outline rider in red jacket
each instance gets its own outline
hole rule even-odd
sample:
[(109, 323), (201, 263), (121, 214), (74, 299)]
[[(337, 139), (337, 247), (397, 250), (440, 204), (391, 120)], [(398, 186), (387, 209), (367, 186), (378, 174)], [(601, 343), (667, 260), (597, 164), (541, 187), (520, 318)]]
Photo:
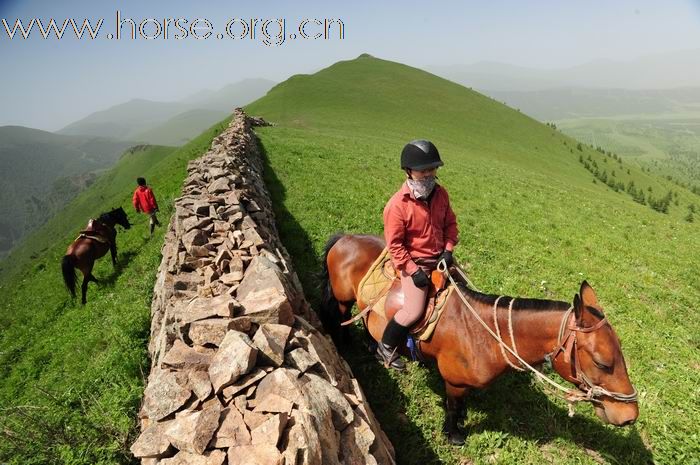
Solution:
[(146, 180), (142, 177), (138, 177), (137, 182), (138, 186), (134, 192), (132, 202), (137, 212), (138, 213), (143, 212), (149, 215), (150, 219), (150, 233), (153, 234), (154, 228), (156, 226), (161, 226), (156, 216), (158, 209), (158, 205), (152, 190), (149, 186), (146, 185)]
[(449, 267), (453, 261), (452, 252), (458, 241), (458, 232), (456, 216), (451, 208), (447, 191), (436, 183), (436, 171), (443, 163), (436, 147), (428, 140), (415, 140), (405, 146), (401, 155), (401, 167), (406, 173), (407, 179), (399, 190), (391, 197), (384, 210), (384, 235), (393, 265), (400, 273), (404, 299), (403, 306), (388, 323), (376, 353), (388, 368), (404, 369), (405, 365), (397, 353), (397, 347), (405, 342), (409, 329), (423, 314), (428, 293), (430, 272), (435, 269), (439, 261), (444, 259)]

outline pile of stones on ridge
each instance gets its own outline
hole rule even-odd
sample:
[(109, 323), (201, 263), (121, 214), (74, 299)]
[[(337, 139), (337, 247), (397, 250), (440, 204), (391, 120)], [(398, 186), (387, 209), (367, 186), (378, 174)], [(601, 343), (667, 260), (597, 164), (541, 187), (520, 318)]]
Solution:
[(303, 296), (302, 288), (276, 231), (271, 201), (263, 181), (263, 165), (252, 126), (266, 124), (236, 109), (229, 127), (215, 138), (209, 151), (189, 164), (182, 197), (177, 199), (165, 241), (153, 299), (150, 350), (152, 366), (139, 415), (142, 432), (130, 449), (143, 465), (224, 465), (275, 465), (394, 464), (394, 450), (376, 420), (356, 380), (327, 337), (318, 330), (320, 323)]

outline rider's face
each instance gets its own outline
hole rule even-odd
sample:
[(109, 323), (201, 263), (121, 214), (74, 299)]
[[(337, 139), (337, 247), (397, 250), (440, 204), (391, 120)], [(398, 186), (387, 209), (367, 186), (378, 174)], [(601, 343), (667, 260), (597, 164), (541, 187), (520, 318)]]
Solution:
[(435, 176), (436, 172), (437, 172), (437, 168), (429, 168), (431, 169), (419, 170), (409, 170), (412, 179), (417, 180), (421, 180), (427, 177), (434, 176)]

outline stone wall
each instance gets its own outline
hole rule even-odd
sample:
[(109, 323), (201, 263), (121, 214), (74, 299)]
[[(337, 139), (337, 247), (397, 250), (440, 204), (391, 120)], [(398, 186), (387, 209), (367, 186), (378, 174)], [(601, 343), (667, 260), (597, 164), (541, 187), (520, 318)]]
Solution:
[(347, 364), (339, 357), (331, 341), (319, 331), (319, 321), (305, 299), (300, 283), (276, 231), (271, 201), (263, 181), (263, 164), (251, 126), (265, 124), (236, 109), (230, 126), (214, 140), (209, 151), (189, 164), (182, 197), (175, 200), (175, 210), (165, 240), (153, 298), (150, 350), (152, 366), (140, 412), (142, 433), (130, 449), (144, 464), (267, 465), (395, 464), (393, 448), (378, 424)]

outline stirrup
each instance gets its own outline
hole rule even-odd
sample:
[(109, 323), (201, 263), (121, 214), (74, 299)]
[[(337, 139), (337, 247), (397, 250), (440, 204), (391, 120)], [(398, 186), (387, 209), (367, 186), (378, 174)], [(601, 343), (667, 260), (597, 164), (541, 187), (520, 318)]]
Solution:
[(379, 342), (377, 348), (376, 354), (378, 359), (382, 362), (385, 368), (392, 368), (398, 370), (406, 370), (406, 364), (401, 360), (400, 356), (397, 352), (397, 347), (393, 347), (393, 348), (386, 346), (381, 342)]

